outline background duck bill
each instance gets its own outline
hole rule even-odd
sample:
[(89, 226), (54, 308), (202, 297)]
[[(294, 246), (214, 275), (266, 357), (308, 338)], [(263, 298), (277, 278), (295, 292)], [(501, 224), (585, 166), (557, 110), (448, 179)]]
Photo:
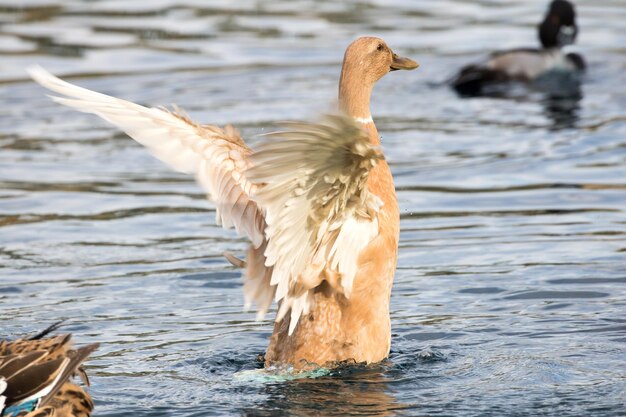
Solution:
[(560, 46), (564, 46), (569, 45), (574, 43), (577, 34), (577, 30), (576, 26), (573, 25), (569, 26), (560, 26), (557, 36), (557, 41)]

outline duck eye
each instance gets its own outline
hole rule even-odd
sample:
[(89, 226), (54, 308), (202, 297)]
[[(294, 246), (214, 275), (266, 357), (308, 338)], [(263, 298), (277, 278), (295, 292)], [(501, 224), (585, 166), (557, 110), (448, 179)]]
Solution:
[(378, 44), (377, 49), (379, 51), (383, 51), (384, 48), (383, 44)]

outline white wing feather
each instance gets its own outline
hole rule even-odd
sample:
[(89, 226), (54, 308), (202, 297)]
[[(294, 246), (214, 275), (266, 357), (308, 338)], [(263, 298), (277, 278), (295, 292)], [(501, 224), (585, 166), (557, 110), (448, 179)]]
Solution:
[(327, 117), (318, 124), (292, 123), (289, 130), (273, 134), (251, 157), (254, 166), (245, 173), (251, 181), (260, 185), (253, 198), (265, 211), (267, 245), (265, 265), (273, 267), (271, 284), (276, 286), (275, 300), (281, 303), (277, 318), (278, 322), (290, 311), (289, 335), (293, 332), (301, 315), (309, 311), (311, 290), (335, 273), (339, 273), (339, 282), (333, 288), (349, 297), (357, 270), (359, 254), (378, 233), (378, 211), (382, 204), (381, 200), (367, 190), (367, 180), (370, 171), (382, 157), (382, 153), (370, 143), (367, 134), (348, 117), (337, 115)]
[(32, 67), (27, 70), (32, 78), (43, 86), (66, 97), (52, 97), (55, 101), (83, 112), (92, 113), (117, 126), (138, 142), (144, 145), (159, 159), (175, 170), (181, 172), (195, 174), (198, 181), (216, 205), (216, 222), (226, 228), (234, 226), (238, 233), (247, 235), (256, 248), (263, 244), (264, 236), (263, 231), (265, 226), (262, 214), (258, 206), (248, 197), (255, 187), (242, 174), (249, 165), (248, 158), (250, 151), (233, 128), (228, 127), (224, 130), (215, 127), (195, 124), (185, 116), (159, 108), (149, 108), (79, 87), (58, 79), (40, 67)]

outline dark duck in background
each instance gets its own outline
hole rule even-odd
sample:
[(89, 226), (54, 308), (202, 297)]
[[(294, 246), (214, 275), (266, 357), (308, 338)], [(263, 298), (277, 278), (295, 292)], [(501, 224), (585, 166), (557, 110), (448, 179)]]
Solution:
[(579, 93), (580, 76), (586, 67), (583, 57), (575, 53), (563, 53), (561, 48), (574, 43), (578, 32), (576, 23), (574, 6), (566, 0), (554, 0), (550, 4), (547, 14), (538, 28), (538, 35), (542, 45), (542, 49), (522, 48), (492, 53), (485, 62), (465, 66), (451, 81), (451, 85), (460, 96), (500, 95), (506, 91), (512, 81), (519, 81), (529, 83), (536, 83), (544, 90), (554, 93), (562, 92), (567, 95)]

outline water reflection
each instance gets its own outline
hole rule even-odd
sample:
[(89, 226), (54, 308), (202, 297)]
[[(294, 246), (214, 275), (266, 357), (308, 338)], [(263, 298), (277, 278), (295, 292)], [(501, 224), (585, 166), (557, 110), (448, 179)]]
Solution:
[(545, 116), (552, 121), (552, 130), (574, 128), (579, 118), (579, 114), (581, 110), (580, 103), (583, 98), (582, 84), (583, 78), (580, 74), (555, 71), (544, 75), (533, 82), (533, 89), (540, 91), (543, 95), (541, 102), (543, 106)]
[(541, 101), (543, 107), (545, 116), (552, 122), (551, 129), (556, 130), (572, 128), (576, 127), (581, 109), (580, 103), (582, 99), (582, 92), (579, 96), (565, 97), (549, 94)]
[(315, 413), (331, 416), (386, 416), (397, 415), (398, 411), (406, 409), (408, 405), (401, 403), (390, 391), (389, 386), (390, 380), (387, 374), (389, 363), (369, 366), (347, 366), (333, 371), (330, 376), (313, 379), (306, 378), (279, 384), (271, 384), (264, 387), (263, 392), (266, 397), (263, 402), (254, 407), (243, 410), (246, 416), (311, 415)]
[(583, 98), (583, 78), (579, 74), (557, 71), (546, 74), (531, 82), (511, 81), (491, 84), (483, 87), (472, 94), (465, 94), (459, 95), (459, 99), (476, 98), (493, 98), (513, 100), (518, 102), (539, 103), (543, 109), (543, 113), (550, 122), (549, 129), (555, 130), (575, 128), (580, 117), (581, 107), (581, 102)]

